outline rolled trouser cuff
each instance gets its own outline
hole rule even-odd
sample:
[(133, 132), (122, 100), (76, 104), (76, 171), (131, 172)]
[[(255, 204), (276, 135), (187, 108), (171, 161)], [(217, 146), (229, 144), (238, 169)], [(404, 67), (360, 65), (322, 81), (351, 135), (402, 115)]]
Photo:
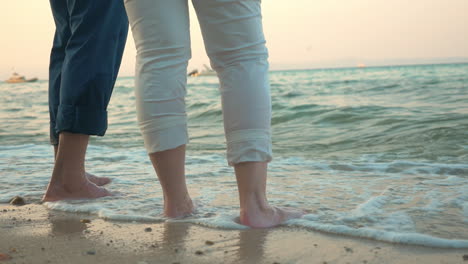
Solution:
[(187, 144), (189, 140), (188, 137), (186, 117), (178, 116), (170, 117), (159, 118), (155, 120), (151, 120), (144, 122), (140, 122), (140, 127), (142, 135), (144, 140), (144, 144), (148, 154), (159, 152), (167, 150), (174, 149), (182, 145)]
[(58, 134), (55, 129), (56, 125), (56, 124), (51, 122), (50, 125), (50, 134), (49, 132), (50, 138), (50, 144), (54, 146), (58, 146), (59, 144), (59, 138)]
[(244, 162), (270, 162), (272, 158), (271, 134), (269, 130), (257, 129), (248, 129), (244, 130), (240, 130), (227, 133), (226, 137), (227, 139), (227, 154), (228, 164), (231, 166)]
[(58, 133), (65, 131), (68, 132), (81, 134), (102, 136), (105, 134), (107, 127), (107, 111), (90, 107), (83, 106), (63, 105), (64, 104), (60, 105), (59, 104), (55, 127), (55, 132)]

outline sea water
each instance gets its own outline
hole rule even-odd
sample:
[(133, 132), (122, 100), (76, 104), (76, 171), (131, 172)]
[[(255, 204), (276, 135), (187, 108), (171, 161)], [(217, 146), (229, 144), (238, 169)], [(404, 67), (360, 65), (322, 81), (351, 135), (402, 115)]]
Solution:
[[(274, 160), (270, 163), (268, 181), (268, 197), (273, 205), (302, 208), (310, 212), (302, 218), (284, 223), (309, 232), (315, 230), (391, 242), (450, 248), (468, 248), (468, 64), (434, 65), (283, 71), (275, 71), (270, 73), (273, 111), (272, 123)], [(105, 219), (158, 222), (167, 220), (162, 215), (163, 196), (157, 178), (145, 151), (136, 120), (133, 77), (118, 79), (109, 108), (109, 128), (104, 138), (92, 137), (87, 154), (87, 170), (95, 175), (112, 177), (113, 182), (107, 187), (119, 195), (93, 200), (44, 203), (50, 209), (93, 214)], [(190, 140), (187, 153), (186, 175), (190, 192), (197, 205), (197, 212), (189, 218), (180, 220), (215, 228), (241, 229), (245, 227), (237, 223), (238, 209), (237, 186), (232, 168), (227, 166), (220, 100), (217, 77), (189, 77), (187, 103)], [(48, 143), (49, 129), (47, 94), (47, 80), (33, 83), (13, 84), (0, 83), (0, 202), (5, 203), (15, 195), (20, 195), (32, 202), (39, 202), (48, 182), (53, 167), (53, 149)]]

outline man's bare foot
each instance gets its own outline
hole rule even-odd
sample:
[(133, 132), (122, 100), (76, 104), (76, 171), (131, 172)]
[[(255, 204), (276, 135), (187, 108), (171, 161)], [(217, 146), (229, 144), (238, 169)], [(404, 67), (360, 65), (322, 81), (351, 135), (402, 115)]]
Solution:
[(292, 208), (276, 207), (272, 206), (267, 206), (265, 209), (251, 210), (248, 213), (247, 210), (241, 210), (240, 217), (240, 223), (247, 226), (255, 228), (265, 228), (277, 226), (290, 219), (299, 218), (305, 215), (303, 211)]
[(99, 177), (87, 172), (86, 171), (86, 176), (88, 180), (98, 186), (103, 186), (109, 184), (111, 181), (111, 179), (107, 177)]
[(91, 182), (86, 180), (81, 186), (75, 187), (70, 188), (70, 187), (58, 184), (53, 185), (49, 184), (47, 191), (43, 198), (43, 202), (50, 202), (62, 200), (79, 199), (94, 199), (113, 195), (104, 188), (98, 186)]
[(166, 217), (173, 218), (181, 218), (189, 215), (193, 213), (194, 209), (194, 206), (192, 201), (190, 197), (187, 195), (183, 200), (182, 202), (174, 202), (170, 201), (167, 199), (165, 199), (164, 210), (164, 214)]

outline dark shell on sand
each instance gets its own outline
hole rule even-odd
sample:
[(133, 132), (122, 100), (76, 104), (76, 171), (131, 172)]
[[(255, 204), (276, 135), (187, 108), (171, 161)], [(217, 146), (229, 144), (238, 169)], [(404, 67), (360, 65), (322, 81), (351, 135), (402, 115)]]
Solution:
[(13, 197), (9, 202), (9, 204), (19, 206), (25, 205), (26, 203), (23, 197), (17, 196)]

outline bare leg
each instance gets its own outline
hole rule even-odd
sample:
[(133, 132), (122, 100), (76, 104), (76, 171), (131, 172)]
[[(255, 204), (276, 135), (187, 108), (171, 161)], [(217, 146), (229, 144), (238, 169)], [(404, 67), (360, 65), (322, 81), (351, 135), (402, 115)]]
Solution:
[(270, 206), (267, 200), (266, 193), (267, 167), (267, 162), (243, 162), (235, 165), (235, 170), (238, 186), (240, 202), (240, 220), (241, 224), (258, 228), (263, 228), (276, 226), (289, 219), (301, 217), (304, 213), (299, 210), (288, 208), (282, 208)]
[(97, 186), (88, 180), (86, 176), (84, 163), (85, 161), (85, 155), (88, 143), (89, 137), (88, 135), (70, 133), (68, 132), (62, 132), (60, 135), (60, 142), (57, 151), (55, 164), (51, 179), (46, 192), (43, 198), (43, 201), (55, 201), (69, 199), (89, 199), (102, 197), (111, 195), (106, 189)]
[(163, 190), (164, 198), (164, 212), (165, 216), (174, 218), (181, 217), (191, 214), (193, 210), (193, 205), (187, 189), (185, 175), (185, 152), (186, 146), (183, 145), (173, 149), (149, 154), (150, 159), (156, 172)]
[[(90, 182), (91, 182), (97, 185), (98, 186), (103, 186), (110, 183), (111, 181), (111, 179), (107, 177), (99, 177), (87, 172), (85, 172), (86, 176)], [(58, 157), (57, 156), (58, 149), (58, 145), (54, 145), (54, 158)]]

